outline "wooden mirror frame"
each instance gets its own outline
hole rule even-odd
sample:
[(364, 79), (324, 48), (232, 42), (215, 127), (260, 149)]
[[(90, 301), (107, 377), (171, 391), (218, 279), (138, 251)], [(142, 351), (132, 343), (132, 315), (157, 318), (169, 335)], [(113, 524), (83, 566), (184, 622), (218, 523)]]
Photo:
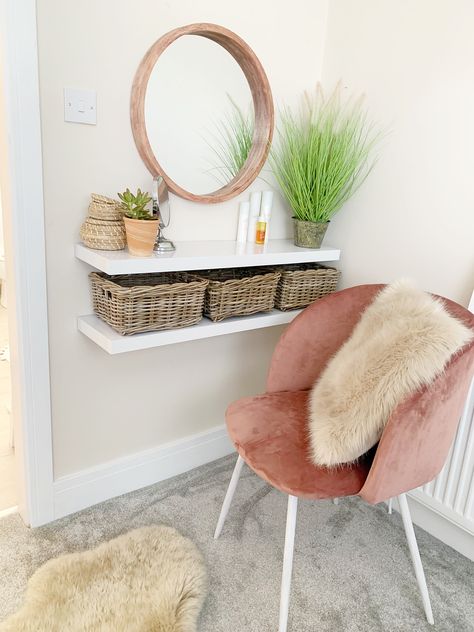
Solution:
[[(147, 168), (153, 176), (162, 175), (170, 191), (185, 199), (201, 203), (218, 203), (231, 199), (247, 188), (257, 177), (267, 158), (273, 134), (274, 122), (274, 109), (272, 95), (268, 79), (262, 66), (256, 55), (246, 42), (233, 32), (223, 27), (208, 23), (196, 23), (170, 31), (155, 42), (147, 52), (139, 65), (133, 81), (131, 96), (131, 125), (136, 147)], [(255, 114), (255, 122), (252, 146), (244, 166), (234, 178), (222, 187), (208, 194), (194, 194), (181, 187), (165, 173), (152, 150), (146, 129), (145, 114), (145, 98), (149, 79), (156, 62), (167, 47), (183, 35), (194, 35), (204, 37), (216, 42), (228, 51), (240, 66), (248, 82), (252, 96)]]

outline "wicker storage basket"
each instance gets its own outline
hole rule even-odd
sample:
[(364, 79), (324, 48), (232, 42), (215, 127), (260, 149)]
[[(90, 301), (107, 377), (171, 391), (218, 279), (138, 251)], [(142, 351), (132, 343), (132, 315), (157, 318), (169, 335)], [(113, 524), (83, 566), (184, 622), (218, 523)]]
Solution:
[(156, 331), (184, 327), (196, 324), (202, 319), (204, 296), (208, 281), (187, 272), (181, 272), (154, 274), (108, 276), (102, 273), (92, 272), (90, 276), (94, 311), (97, 315), (122, 335), (126, 335), (149, 331)]
[(246, 268), (214, 270), (197, 273), (210, 281), (206, 291), (204, 310), (205, 316), (216, 322), (234, 316), (248, 315), (271, 310), (274, 304), (276, 288), (281, 273), (273, 268), (258, 267), (254, 268)]
[(275, 307), (282, 311), (305, 307), (320, 298), (336, 290), (340, 272), (334, 268), (324, 266), (317, 264), (294, 264), (280, 267), (281, 275), (276, 292)]
[(119, 202), (111, 198), (93, 193), (91, 196), (91, 201), (89, 205), (88, 212), (89, 217), (100, 220), (109, 220), (118, 221), (123, 219), (123, 214)]
[(126, 237), (125, 228), (123, 220), (117, 221), (99, 220), (88, 217), (81, 226), (80, 232), (80, 236), (85, 246), (96, 249), (107, 250), (119, 250), (125, 248), (126, 242)]

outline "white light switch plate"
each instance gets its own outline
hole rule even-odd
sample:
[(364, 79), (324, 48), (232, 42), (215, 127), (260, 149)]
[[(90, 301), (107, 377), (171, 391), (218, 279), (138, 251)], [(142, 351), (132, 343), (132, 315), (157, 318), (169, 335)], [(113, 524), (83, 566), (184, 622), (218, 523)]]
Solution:
[(95, 91), (64, 88), (64, 117), (66, 122), (84, 123), (86, 124), (95, 125), (97, 121), (97, 95)]

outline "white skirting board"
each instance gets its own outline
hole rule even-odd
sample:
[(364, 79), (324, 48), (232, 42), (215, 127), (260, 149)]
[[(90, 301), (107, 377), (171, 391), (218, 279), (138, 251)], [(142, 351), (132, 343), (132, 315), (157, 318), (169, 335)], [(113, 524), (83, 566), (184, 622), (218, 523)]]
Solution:
[(18, 513), (18, 507), (16, 506), (15, 506), (2, 510), (0, 510), (0, 519), (10, 515), (13, 514)]
[(57, 479), (54, 483), (54, 518), (57, 519), (86, 508), (106, 500), (153, 484), (165, 480), (232, 453), (234, 449), (229, 439), (224, 425), (219, 425), (209, 430), (132, 455), (121, 458)]
[[(446, 515), (445, 511), (437, 511), (434, 506), (427, 504), (425, 499), (418, 489), (406, 495), (407, 497), (413, 522), (439, 540), (443, 542), (474, 562), (474, 533), (460, 525), (456, 518), (451, 519)], [(393, 498), (393, 506), (395, 510), (399, 511), (397, 500)], [(391, 517), (387, 515), (387, 520)]]
[[(232, 453), (234, 449), (229, 439), (224, 424), (203, 432), (132, 455), (121, 458), (56, 480), (54, 484), (54, 519), (60, 518), (114, 497), (160, 482)], [(474, 561), (474, 534), (428, 504), (422, 494), (416, 491), (408, 496), (413, 522)]]

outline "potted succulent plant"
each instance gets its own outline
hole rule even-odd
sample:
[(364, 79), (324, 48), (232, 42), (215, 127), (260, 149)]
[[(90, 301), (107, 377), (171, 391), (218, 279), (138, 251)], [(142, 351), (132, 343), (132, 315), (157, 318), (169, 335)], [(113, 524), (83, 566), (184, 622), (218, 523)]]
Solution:
[(136, 256), (151, 256), (158, 232), (159, 224), (159, 219), (151, 214), (146, 207), (152, 199), (149, 194), (138, 189), (135, 195), (127, 188), (125, 192), (117, 194), (121, 201), (121, 208), (123, 212), (126, 232), (127, 243), (130, 254)]
[(277, 141), (271, 152), (270, 163), (274, 175), (293, 213), (295, 246), (319, 249), (331, 219), (362, 184), (372, 168), (371, 153), (379, 135), (369, 122), (361, 99), (343, 101), (341, 97), (341, 84), (339, 84), (329, 98), (325, 98), (319, 84), (313, 96), (305, 95), (304, 106), (298, 115), (294, 115), (288, 108), (282, 111), (277, 133)]

